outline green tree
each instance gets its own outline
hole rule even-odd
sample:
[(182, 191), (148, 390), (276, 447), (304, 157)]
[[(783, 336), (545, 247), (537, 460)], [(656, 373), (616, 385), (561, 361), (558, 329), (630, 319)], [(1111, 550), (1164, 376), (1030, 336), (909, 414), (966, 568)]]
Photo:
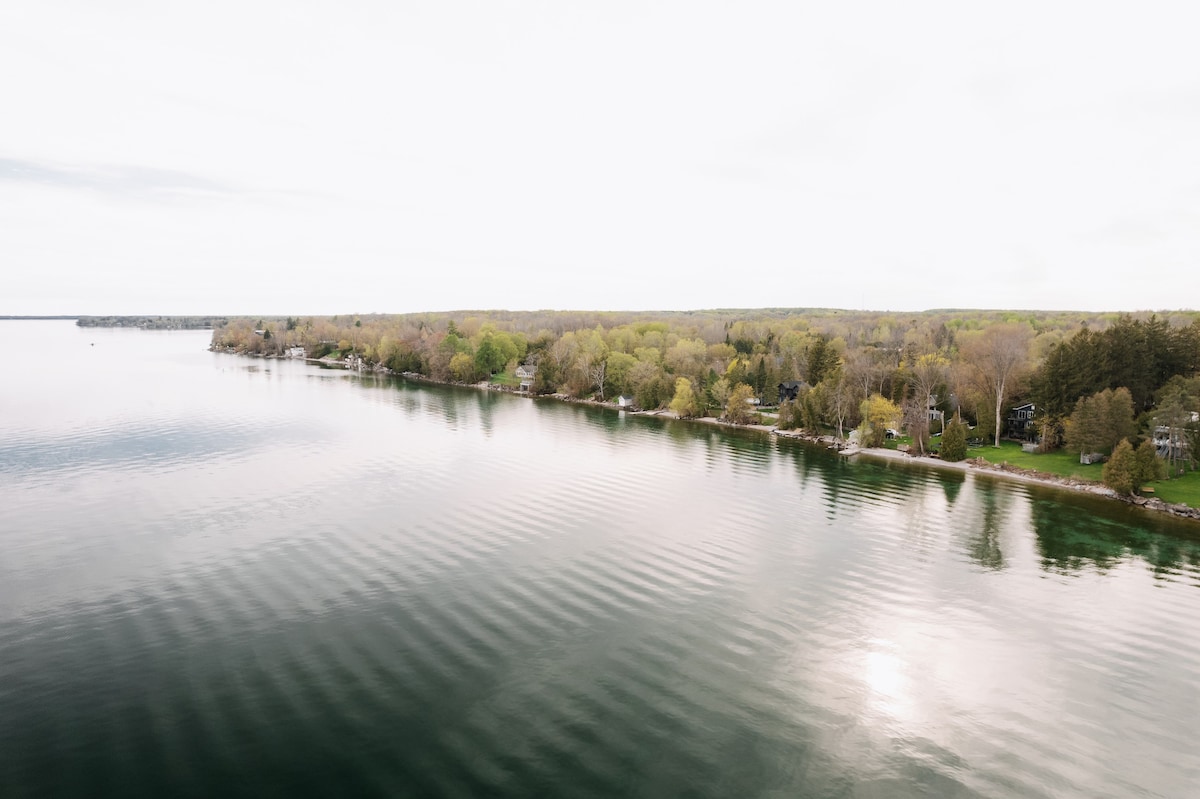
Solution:
[(735, 424), (750, 424), (757, 418), (756, 410), (750, 402), (754, 397), (753, 387), (744, 383), (740, 383), (733, 388), (726, 405), (725, 420)]
[(939, 453), (941, 460), (956, 462), (964, 460), (967, 454), (967, 427), (957, 418), (948, 423), (942, 437), (941, 447)]
[(678, 376), (683, 376), (695, 379), (702, 374), (707, 354), (707, 346), (702, 339), (682, 339), (665, 351), (663, 358), (664, 366)]
[(801, 392), (797, 397), (802, 425), (810, 433), (815, 435), (820, 432), (821, 412), (820, 393), (811, 389)]
[(1114, 450), (1111, 457), (1104, 465), (1102, 472), (1103, 483), (1118, 493), (1124, 495), (1132, 495), (1139, 485), (1137, 480), (1138, 474), (1137, 456), (1131, 444), (1126, 438), (1120, 442)]
[(776, 424), (779, 429), (788, 430), (803, 426), (802, 414), (797, 401), (786, 400), (779, 405)]
[(475, 374), (475, 363), (473, 358), (467, 353), (462, 352), (454, 354), (449, 363), (449, 368), (452, 378), (460, 382), (470, 382), (474, 380)]
[(817, 385), (831, 372), (836, 369), (839, 361), (838, 354), (830, 345), (829, 335), (820, 335), (807, 350), (807, 367), (806, 380), (812, 385)]
[(1138, 487), (1147, 482), (1164, 478), (1166, 474), (1166, 463), (1158, 458), (1155, 445), (1152, 439), (1146, 439), (1135, 449), (1135, 455), (1137, 467), (1136, 476)]
[(1066, 444), (1070, 450), (1081, 454), (1110, 452), (1122, 440), (1134, 433), (1133, 402), (1129, 391), (1123, 387), (1116, 390), (1106, 389), (1091, 396), (1079, 399), (1074, 411), (1066, 422), (1065, 431)]
[(629, 377), (637, 405), (644, 409), (657, 409), (672, 396), (673, 385), (663, 372), (661, 367), (656, 363), (651, 361), (640, 361), (630, 370)]
[(605, 375), (605, 396), (613, 397), (630, 392), (630, 372), (637, 363), (637, 359), (633, 355), (622, 352), (610, 352), (607, 358), (607, 367)]
[(682, 418), (690, 418), (698, 415), (698, 402), (690, 380), (685, 377), (676, 378), (674, 395), (669, 405), (670, 410)]
[(723, 413), (728, 403), (729, 398), (732, 392), (732, 386), (727, 378), (721, 377), (713, 382), (709, 389), (709, 393), (712, 400), (710, 404), (718, 409), (719, 414)]
[(489, 376), (501, 370), (504, 364), (503, 355), (496, 347), (491, 336), (484, 336), (475, 352), (474, 365), (476, 373)]

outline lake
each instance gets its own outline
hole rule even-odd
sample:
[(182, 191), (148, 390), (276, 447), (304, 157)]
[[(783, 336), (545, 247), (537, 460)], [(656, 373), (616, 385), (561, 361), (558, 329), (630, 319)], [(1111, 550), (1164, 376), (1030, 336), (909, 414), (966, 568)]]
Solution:
[(0, 383), (0, 796), (186, 796), (1191, 797), (1200, 791), (1200, 526), (1097, 498), (989, 478), (841, 456), (797, 441), (561, 403), (206, 352), (210, 333), (78, 328), (69, 322), (0, 321), (10, 356)]

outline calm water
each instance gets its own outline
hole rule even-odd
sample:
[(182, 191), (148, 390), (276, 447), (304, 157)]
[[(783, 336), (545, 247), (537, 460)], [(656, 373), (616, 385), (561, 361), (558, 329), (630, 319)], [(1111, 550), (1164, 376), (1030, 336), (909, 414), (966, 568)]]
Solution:
[(383, 796), (1192, 797), (1200, 795), (1200, 545), (1197, 530), (1118, 506), (1031, 487), (836, 457), (792, 442), (469, 390), (420, 386), (305, 365), (206, 353), (208, 334), (79, 329), (65, 322), (0, 322), (9, 358), (0, 381), (0, 796)]

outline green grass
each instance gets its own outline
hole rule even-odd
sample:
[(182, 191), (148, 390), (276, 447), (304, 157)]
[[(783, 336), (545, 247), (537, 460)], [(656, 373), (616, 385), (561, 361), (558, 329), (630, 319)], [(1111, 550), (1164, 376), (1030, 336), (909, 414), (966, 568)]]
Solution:
[(1068, 477), (1073, 477), (1100, 482), (1102, 475), (1102, 464), (1080, 464), (1078, 454), (1060, 450), (1049, 453), (1024, 453), (1019, 442), (1003, 441), (998, 449), (989, 443), (968, 449), (968, 457), (981, 457), (992, 463), (999, 464), (1005, 462), (1018, 467)]
[(1154, 488), (1154, 496), (1168, 503), (1182, 503), (1192, 507), (1200, 507), (1200, 471), (1187, 471), (1184, 475), (1175, 477), (1169, 480), (1154, 481), (1147, 485)]
[[(1078, 455), (1061, 450), (1049, 453), (1024, 453), (1018, 443), (1004, 441), (998, 449), (988, 444), (968, 450), (968, 457), (981, 457), (992, 463), (1006, 462), (1018, 467), (1054, 474), (1101, 482), (1103, 464), (1084, 465), (1079, 463)], [(1154, 481), (1148, 484), (1154, 489), (1153, 495), (1169, 503), (1182, 503), (1192, 507), (1200, 507), (1200, 471), (1190, 471), (1169, 480)]]
[(506, 371), (491, 376), (490, 383), (497, 385), (512, 387), (518, 387), (520, 384), (520, 380), (510, 373)]

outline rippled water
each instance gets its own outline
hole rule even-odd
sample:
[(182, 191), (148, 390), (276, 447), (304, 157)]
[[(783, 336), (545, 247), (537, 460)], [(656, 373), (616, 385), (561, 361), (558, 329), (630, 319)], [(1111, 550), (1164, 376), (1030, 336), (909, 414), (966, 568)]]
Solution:
[(293, 363), (207, 354), (208, 333), (79, 329), (59, 322), (0, 322), (11, 358), (0, 381), (0, 796), (776, 796), (841, 797), (972, 796), (1188, 797), (1200, 794), (1200, 543), (1196, 529), (1118, 505), (1025, 486), (839, 457), (794, 442), (469, 390), (422, 386)]

